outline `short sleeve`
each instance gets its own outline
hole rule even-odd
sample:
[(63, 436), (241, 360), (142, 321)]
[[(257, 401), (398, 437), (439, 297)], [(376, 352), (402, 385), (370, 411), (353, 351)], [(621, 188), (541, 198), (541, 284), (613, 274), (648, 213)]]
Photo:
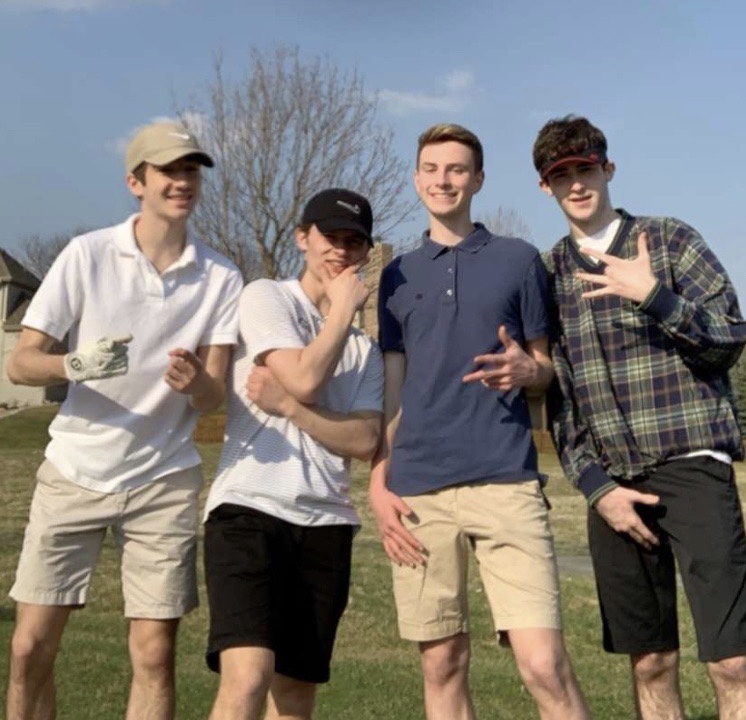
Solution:
[(239, 301), (239, 331), (245, 343), (252, 360), (269, 350), (278, 349), (302, 349), (308, 344), (308, 340), (302, 332), (297, 320), (292, 297), (282, 289), (278, 281), (266, 279), (259, 279), (246, 286)]
[(78, 239), (72, 239), (57, 257), (31, 301), (22, 321), (22, 325), (46, 333), (60, 342), (75, 323), (79, 321), (82, 315), (88, 275), (95, 271), (90, 262), (82, 242)]

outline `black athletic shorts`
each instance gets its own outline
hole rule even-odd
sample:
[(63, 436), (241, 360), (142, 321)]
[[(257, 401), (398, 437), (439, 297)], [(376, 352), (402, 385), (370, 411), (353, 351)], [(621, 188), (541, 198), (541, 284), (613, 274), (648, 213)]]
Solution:
[(746, 654), (746, 543), (742, 513), (732, 466), (708, 456), (671, 460), (638, 482), (621, 484), (660, 497), (659, 506), (637, 506), (638, 513), (660, 539), (660, 545), (648, 552), (625, 533), (615, 533), (592, 507), (588, 515), (588, 533), (602, 617), (604, 648), (610, 652), (636, 654), (676, 650), (679, 646), (676, 595), (675, 557), (690, 606), (696, 631), (700, 661), (713, 661)]
[(275, 653), (275, 671), (291, 678), (314, 683), (329, 681), (330, 663), (337, 627), (348, 600), (353, 526), (339, 525), (306, 527), (292, 524), (251, 508), (230, 504), (222, 504), (210, 513), (205, 526), (205, 565), (210, 621), (207, 657), (207, 665), (218, 673), (220, 668), (219, 655), (222, 650), (237, 647), (266, 647)]

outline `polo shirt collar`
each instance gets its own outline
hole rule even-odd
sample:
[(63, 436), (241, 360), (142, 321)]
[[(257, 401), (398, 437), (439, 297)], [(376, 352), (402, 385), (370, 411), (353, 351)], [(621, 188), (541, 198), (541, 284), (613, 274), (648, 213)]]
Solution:
[[(136, 256), (142, 254), (137, 245), (134, 234), (134, 222), (140, 214), (133, 214), (123, 223), (116, 228), (114, 243), (121, 254), (129, 256)], [(179, 259), (171, 266), (171, 270), (179, 268), (192, 266), (196, 267), (200, 265), (201, 257), (199, 250), (195, 242), (192, 232), (188, 228), (185, 246)]]
[(475, 254), (488, 243), (492, 236), (482, 223), (474, 222), (475, 229), (455, 246), (449, 246), (443, 245), (432, 240), (428, 231), (424, 232), (422, 238), (422, 247), (427, 256), (434, 259), (443, 253), (451, 249), (468, 252)]

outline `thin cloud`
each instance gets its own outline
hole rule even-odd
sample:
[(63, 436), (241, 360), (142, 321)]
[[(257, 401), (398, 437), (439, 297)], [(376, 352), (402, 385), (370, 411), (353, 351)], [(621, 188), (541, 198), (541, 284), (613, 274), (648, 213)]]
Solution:
[(184, 122), (195, 134), (198, 138), (205, 133), (207, 124), (206, 118), (202, 115), (197, 113), (188, 112), (183, 115), (181, 119), (174, 116), (155, 116), (146, 122), (131, 129), (127, 134), (114, 139), (108, 144), (110, 151), (123, 158), (127, 147), (134, 136), (145, 126), (153, 123), (166, 122)]
[(456, 70), (443, 77), (438, 84), (444, 89), (439, 92), (430, 93), (424, 92), (410, 92), (388, 89), (379, 90), (376, 97), (383, 107), (393, 114), (398, 115), (409, 115), (414, 113), (435, 111), (444, 112), (456, 112), (465, 108), (470, 99), (475, 83), (474, 76), (470, 71)]
[(449, 92), (453, 93), (468, 92), (474, 84), (474, 78), (472, 73), (468, 71), (454, 71), (447, 75), (444, 82), (445, 86)]
[(25, 11), (32, 11), (47, 10), (63, 12), (78, 11), (93, 11), (109, 7), (122, 7), (127, 5), (142, 4), (166, 4), (172, 0), (0, 0), (0, 10)]

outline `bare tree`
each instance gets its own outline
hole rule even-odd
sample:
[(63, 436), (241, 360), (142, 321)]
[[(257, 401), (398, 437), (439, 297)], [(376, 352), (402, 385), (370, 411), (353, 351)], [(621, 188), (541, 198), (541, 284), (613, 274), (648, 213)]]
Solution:
[(519, 237), (532, 243), (531, 233), (528, 226), (514, 208), (499, 206), (494, 214), (479, 219), (493, 234), (511, 237)]
[(88, 232), (88, 228), (78, 228), (70, 233), (57, 233), (49, 237), (43, 237), (39, 235), (31, 235), (21, 240), (22, 253), (19, 261), (39, 279), (43, 279), (56, 258), (72, 237)]
[(409, 180), (405, 163), (392, 152), (392, 129), (376, 124), (376, 104), (357, 72), (343, 73), (327, 58), (302, 59), (297, 48), (277, 47), (272, 55), (253, 49), (248, 73), (240, 82), (230, 83), (225, 77), (220, 56), (214, 62), (214, 76), (203, 99), (177, 111), (183, 120), (200, 138), (206, 148), (216, 159), (217, 167), (204, 175), (203, 198), (193, 217), (195, 229), (205, 241), (232, 259), (239, 267), (247, 280), (258, 276), (287, 277), (299, 270), (301, 260), (292, 234), (305, 202), (315, 193), (327, 187), (348, 187), (369, 197), (374, 211), (376, 235), (383, 236), (413, 212), (415, 204), (402, 200)]

